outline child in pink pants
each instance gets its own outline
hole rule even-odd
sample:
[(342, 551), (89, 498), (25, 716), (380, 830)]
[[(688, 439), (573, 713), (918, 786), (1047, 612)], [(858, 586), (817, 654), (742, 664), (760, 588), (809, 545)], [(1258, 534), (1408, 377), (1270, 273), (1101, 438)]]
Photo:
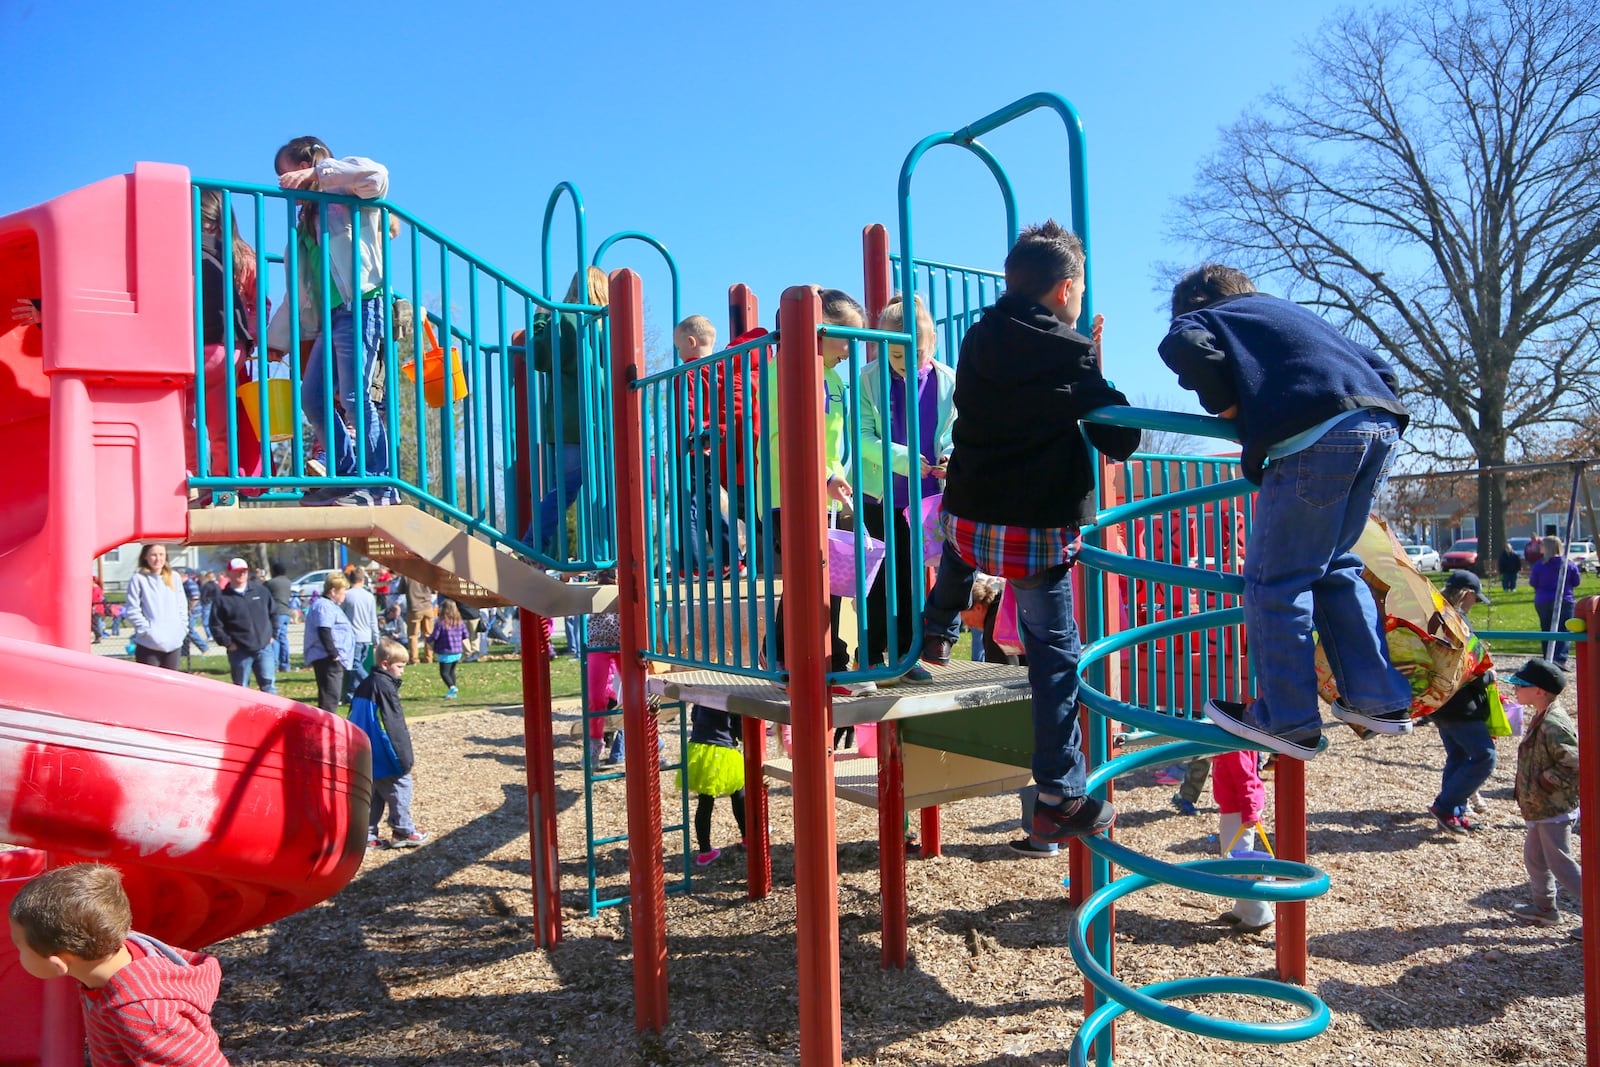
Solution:
[[(620, 622), (616, 613), (601, 613), (588, 616), (586, 667), (587, 710), (592, 713), (601, 713), (616, 709), (618, 696), (616, 681), (620, 673)], [(591, 765), (600, 765), (606, 754), (606, 715), (592, 714), (588, 724), (588, 735), (591, 752)], [(601, 585), (616, 585), (616, 572), (607, 570), (597, 576)]]
[[(1250, 851), (1256, 848), (1255, 826), (1261, 822), (1266, 793), (1258, 771), (1258, 754), (1253, 751), (1235, 751), (1212, 757), (1212, 788), (1219, 811), (1218, 849), (1226, 857), (1236, 834), (1240, 838), (1233, 846), (1234, 851)], [(1273, 923), (1274, 915), (1271, 905), (1262, 901), (1239, 899), (1221, 917), (1242, 932), (1258, 932)], [(1248, 827), (1241, 835), (1240, 827)]]

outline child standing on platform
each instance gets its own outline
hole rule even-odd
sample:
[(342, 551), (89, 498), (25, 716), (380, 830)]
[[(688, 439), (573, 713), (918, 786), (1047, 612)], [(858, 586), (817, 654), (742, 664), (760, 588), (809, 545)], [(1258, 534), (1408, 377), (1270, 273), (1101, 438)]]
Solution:
[(1407, 417), (1391, 366), (1370, 349), (1353, 342), (1316, 314), (1292, 302), (1257, 292), (1248, 276), (1232, 268), (1208, 263), (1186, 274), (1172, 290), (1172, 327), (1159, 347), (1161, 357), (1211, 414), (1237, 421), (1245, 479), (1260, 486), (1244, 562), (1243, 612), (1260, 693), (1252, 704), (1210, 699), (1206, 713), (1224, 731), (1281, 754), (1307, 760), (1319, 753), (1322, 739), (1314, 657), (1314, 633), (1326, 650), (1340, 697), (1333, 705), (1334, 717), (1379, 733), (1411, 733), (1411, 687), (1390, 662), (1381, 617), (1354, 546), (1385, 481)]
[(172, 947), (131, 930), (131, 908), (116, 867), (79, 862), (50, 870), (29, 881), (14, 898), (9, 913), (10, 933), (24, 971), (42, 980), (69, 977), (80, 983), (82, 1011), (90, 1062), (97, 1067), (130, 1064), (182, 1064), (194, 1067), (227, 1067), (209, 1014), (219, 992), (222, 969), (215, 957)]
[(458, 696), (457, 677), (458, 664), (463, 657), (468, 630), (454, 599), (444, 598), (439, 610), (438, 618), (428, 639), (434, 651), (441, 679), (447, 688), (445, 699), (454, 699)]
[(707, 866), (720, 858), (721, 850), (711, 846), (712, 819), (717, 796), (729, 796), (742, 845), (745, 837), (744, 774), (743, 756), (737, 744), (740, 732), (739, 715), (695, 704), (691, 709), (691, 730), (686, 766), (687, 786), (696, 795), (695, 828), (698, 850), (695, 861), (698, 866)]
[(390, 848), (416, 847), (428, 841), (432, 834), (417, 830), (412, 814), (414, 751), (398, 693), (410, 655), (404, 645), (390, 638), (381, 638), (376, 647), (374, 669), (353, 693), (350, 722), (368, 734), (371, 745), (373, 788), (369, 819), (368, 848), (383, 847), (379, 833), (386, 808), (391, 829)]
[(1524, 850), (1531, 900), (1518, 916), (1538, 926), (1554, 926), (1561, 920), (1556, 901), (1557, 881), (1575, 899), (1581, 899), (1581, 872), (1571, 853), (1572, 826), (1578, 815), (1579, 761), (1576, 726), (1568, 713), (1556, 703), (1566, 684), (1563, 672), (1549, 660), (1539, 658), (1531, 659), (1509, 679), (1528, 718), (1523, 739), (1519, 745), (1515, 796), (1527, 826)]
[(1098, 342), (1075, 331), (1086, 291), (1085, 251), (1079, 238), (1052, 220), (1025, 229), (1005, 260), (1006, 290), (964, 337), (956, 375), (954, 451), (948, 466), (941, 519), (946, 537), (937, 580), (924, 608), (924, 662), (945, 666), (959, 632), (958, 614), (970, 605), (977, 569), (1011, 580), (1031, 686), (1034, 733), (1033, 777), (1038, 787), (1029, 833), (1036, 844), (1053, 844), (1109, 829), (1115, 816), (1111, 804), (1086, 795), (1086, 769), (1078, 717), (1078, 631), (1074, 620), (1070, 570), (1080, 528), (1096, 519), (1095, 463), (1083, 435), (1114, 459), (1127, 459), (1140, 446), (1140, 430), (1078, 424), (1090, 410), (1128, 403), (1101, 375)]

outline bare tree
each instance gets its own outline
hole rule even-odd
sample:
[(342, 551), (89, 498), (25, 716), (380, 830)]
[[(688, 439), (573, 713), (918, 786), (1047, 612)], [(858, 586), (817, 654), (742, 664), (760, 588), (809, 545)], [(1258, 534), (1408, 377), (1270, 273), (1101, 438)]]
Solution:
[[(1600, 16), (1588, 0), (1407, 0), (1406, 7), (1340, 14), (1302, 49), (1308, 65), (1297, 89), (1275, 91), (1226, 131), (1173, 222), (1175, 236), (1200, 243), (1209, 255), (1286, 285), (1287, 295), (1321, 308), (1385, 352), (1400, 366), (1414, 423), (1407, 439), (1425, 464), (1473, 458), (1481, 469), (1505, 464), (1509, 444), (1579, 416), (1597, 387), (1592, 376), (1600, 293)], [(1504, 474), (1478, 475), (1480, 558), (1492, 558), (1504, 538)]]

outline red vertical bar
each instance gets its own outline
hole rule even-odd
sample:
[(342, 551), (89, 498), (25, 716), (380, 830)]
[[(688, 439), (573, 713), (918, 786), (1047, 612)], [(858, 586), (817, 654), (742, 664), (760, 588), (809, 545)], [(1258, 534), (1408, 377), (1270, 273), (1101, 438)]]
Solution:
[(757, 296), (745, 285), (741, 283), (730, 286), (728, 291), (729, 307), (729, 341), (759, 324), (759, 312)]
[(869, 325), (876, 323), (878, 316), (887, 304), (894, 291), (894, 283), (887, 231), (883, 224), (872, 224), (863, 229), (864, 287), (865, 308)]
[(930, 806), (920, 809), (920, 857), (925, 858), (942, 856), (942, 837), (939, 806)]
[[(518, 631), (522, 643), (525, 761), (536, 944), (545, 949), (562, 940), (557, 829), (558, 800), (555, 787), (553, 718), (547, 637), (542, 617), (523, 608), (519, 613)], [(533, 483), (532, 434), (529, 416), (529, 388), (526, 357), (516, 361), (513, 370), (513, 390), (516, 426), (516, 482), (521, 505), (516, 514), (525, 528), (536, 496)]]
[(767, 739), (765, 721), (746, 716), (742, 721), (742, 737), (744, 750), (745, 780), (747, 893), (750, 900), (764, 899), (771, 893), (772, 881), (768, 794), (764, 773)]
[(661, 1031), (668, 1021), (664, 878), (657, 722), (645, 704), (646, 665), (641, 654), (647, 634), (647, 591), (650, 578), (645, 539), (646, 489), (644, 477), (642, 397), (633, 384), (643, 373), (644, 362), (641, 282), (637, 273), (622, 268), (611, 275), (610, 333), (617, 489), (618, 611), (621, 635), (620, 694), (624, 719), (629, 861), (636, 1028)]
[(823, 389), (818, 333), (820, 301), (811, 287), (792, 287), (784, 292), (781, 303), (777, 393), (787, 407), (781, 422), (780, 470), (782, 541), (785, 547), (784, 601), (790, 708), (793, 730), (793, 788), (800, 1021), (800, 1062), (803, 1067), (837, 1067), (842, 1058), (834, 779), (830, 741), (831, 703), (825, 679), (829, 667), (830, 635), (824, 494)]
[[(1305, 763), (1301, 760), (1280, 756), (1274, 764), (1277, 846), (1279, 858), (1303, 863), (1307, 862)], [(1280, 902), (1276, 906), (1276, 948), (1279, 979), (1305, 986), (1307, 979), (1307, 921), (1306, 902)]]
[(877, 724), (878, 738), (878, 818), (880, 873), (882, 968), (904, 969), (907, 961), (907, 907), (904, 772), (900, 734), (894, 721), (884, 721)]
[[(1600, 598), (1586, 597), (1578, 602), (1575, 616), (1583, 622), (1588, 639), (1573, 645), (1577, 662), (1576, 715), (1580, 761), (1580, 809), (1600, 813), (1600, 712), (1600, 696), (1595, 688), (1600, 684)], [(1600, 870), (1585, 869), (1582, 880), (1582, 915), (1584, 979), (1586, 1063), (1592, 1067), (1600, 1066)], [(1584, 869), (1592, 866), (1594, 839), (1586, 831), (1596, 821), (1590, 817), (1579, 824), (1582, 843), (1580, 859)], [(1597, 916), (1597, 923), (1589, 923), (1589, 916)]]

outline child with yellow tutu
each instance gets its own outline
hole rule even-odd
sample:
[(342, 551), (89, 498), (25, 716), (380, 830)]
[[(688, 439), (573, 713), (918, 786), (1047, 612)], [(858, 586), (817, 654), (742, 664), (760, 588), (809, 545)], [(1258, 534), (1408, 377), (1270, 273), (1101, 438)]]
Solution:
[(729, 795), (742, 844), (745, 832), (744, 781), (744, 763), (738, 740), (740, 732), (739, 715), (699, 705), (691, 707), (691, 728), (686, 765), (687, 785), (696, 795), (695, 830), (698, 849), (695, 861), (698, 866), (707, 866), (720, 858), (721, 850), (711, 846), (711, 826), (716, 797)]

